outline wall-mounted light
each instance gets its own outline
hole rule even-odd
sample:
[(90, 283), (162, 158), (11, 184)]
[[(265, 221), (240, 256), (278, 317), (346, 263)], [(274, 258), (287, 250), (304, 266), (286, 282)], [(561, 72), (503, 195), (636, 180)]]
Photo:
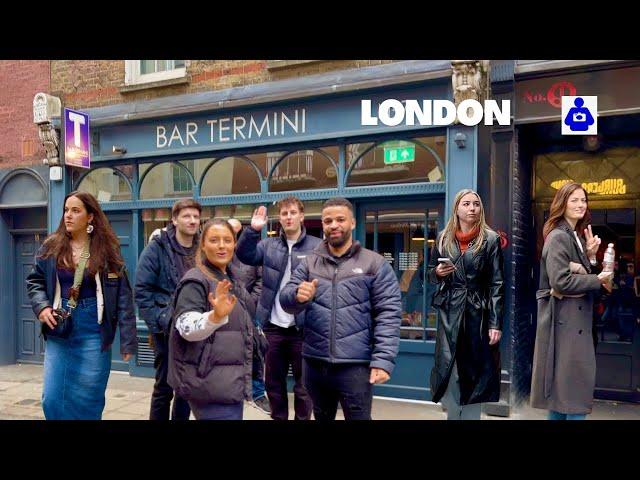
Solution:
[(462, 133), (463, 132), (459, 132), (455, 134), (454, 140), (455, 142), (458, 147), (458, 148), (462, 149), (466, 147), (466, 142), (467, 138), (466, 134)]
[(125, 147), (120, 145), (113, 145), (112, 148), (112, 152), (115, 154), (125, 154), (127, 151)]

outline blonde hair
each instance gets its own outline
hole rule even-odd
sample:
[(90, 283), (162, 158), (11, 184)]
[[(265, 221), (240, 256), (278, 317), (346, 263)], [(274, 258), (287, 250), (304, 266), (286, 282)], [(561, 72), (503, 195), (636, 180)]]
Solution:
[(465, 195), (470, 194), (474, 194), (480, 203), (480, 214), (477, 221), (473, 227), (474, 228), (478, 227), (479, 231), (473, 246), (473, 254), (479, 251), (489, 232), (494, 231), (486, 224), (484, 209), (481, 198), (478, 193), (471, 189), (463, 189), (456, 194), (451, 215), (445, 227), (440, 235), (438, 246), (440, 253), (445, 253), (444, 248), (449, 256), (453, 255), (456, 239), (455, 235), (456, 231), (461, 230), (459, 218), (457, 214), (457, 210), (460, 202)]

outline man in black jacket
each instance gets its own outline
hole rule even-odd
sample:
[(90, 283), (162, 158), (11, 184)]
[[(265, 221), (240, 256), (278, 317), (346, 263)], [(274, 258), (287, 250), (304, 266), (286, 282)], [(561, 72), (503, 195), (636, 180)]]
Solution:
[(355, 223), (352, 204), (344, 198), (333, 198), (324, 203), (322, 211), (322, 221), (325, 240), (301, 262), (280, 294), (280, 303), (286, 312), (297, 314), (306, 310), (303, 349), (303, 375), (305, 386), (313, 401), (315, 420), (334, 420), (340, 402), (346, 420), (371, 420), (373, 385), (385, 383), (392, 373), (399, 348), (401, 316), (401, 293), (394, 270), (380, 254), (364, 248), (351, 238)]
[[(151, 400), (150, 413), (150, 420), (168, 420), (173, 391), (167, 382), (168, 362), (168, 347), (169, 329), (172, 313), (172, 297), (179, 281), (186, 272), (195, 265), (195, 255), (198, 244), (198, 234), (200, 223), (201, 205), (193, 199), (179, 200), (172, 207), (172, 222), (156, 236), (152, 237), (140, 256), (136, 273), (135, 300), (139, 310), (139, 315), (149, 327), (151, 343), (155, 354), (154, 365), (156, 372), (156, 380)], [(177, 395), (174, 400), (171, 419), (176, 420), (188, 420), (190, 413), (188, 403)]]
[(245, 264), (262, 266), (263, 289), (256, 309), (256, 319), (263, 328), (269, 344), (265, 360), (266, 369), (265, 384), (274, 420), (288, 420), (287, 376), (290, 366), (294, 377), (294, 401), (295, 419), (300, 420), (309, 420), (312, 412), (312, 403), (302, 381), (302, 326), (304, 322), (304, 312), (298, 315), (290, 315), (282, 309), (278, 295), (299, 263), (320, 243), (320, 239), (306, 234), (303, 224), (304, 218), (304, 206), (297, 197), (287, 197), (278, 202), (279, 219), (282, 229), (280, 236), (261, 240), (261, 230), (267, 222), (267, 211), (263, 205), (254, 212), (251, 225), (242, 232), (236, 250), (237, 257)]

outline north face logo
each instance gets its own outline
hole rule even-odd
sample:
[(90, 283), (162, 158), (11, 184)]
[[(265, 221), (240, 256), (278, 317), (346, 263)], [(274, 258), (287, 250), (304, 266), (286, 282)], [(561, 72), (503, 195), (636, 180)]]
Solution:
[(356, 274), (362, 274), (363, 272), (363, 270), (361, 268), (357, 267), (353, 269), (352, 268), (352, 272)]

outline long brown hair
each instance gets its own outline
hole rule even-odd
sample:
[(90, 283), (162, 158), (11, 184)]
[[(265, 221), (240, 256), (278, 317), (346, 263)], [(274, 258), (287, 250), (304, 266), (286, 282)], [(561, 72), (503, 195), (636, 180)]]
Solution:
[(236, 234), (231, 224), (226, 220), (219, 218), (215, 218), (207, 221), (204, 226), (198, 242), (198, 246), (195, 257), (196, 263), (196, 267), (202, 271), (206, 275), (211, 278), (212, 276), (210, 270), (206, 265), (207, 258), (203, 248), (208, 230), (214, 226), (222, 226), (229, 229), (235, 242), (237, 243)]
[(564, 218), (564, 216), (569, 197), (578, 189), (583, 190), (587, 204), (587, 208), (584, 217), (577, 222), (575, 229), (578, 234), (583, 236), (583, 231), (591, 220), (591, 214), (588, 205), (588, 198), (586, 190), (579, 184), (575, 182), (571, 182), (564, 185), (557, 191), (550, 207), (549, 217), (543, 227), (543, 240), (545, 240), (550, 232), (555, 229)]
[[(94, 214), (91, 223), (94, 227), (90, 236), (92, 240), (90, 246), (90, 258), (86, 268), (93, 276), (105, 267), (111, 272), (119, 273), (124, 264), (120, 251), (119, 241), (112, 229), (108, 220), (95, 197), (87, 192), (74, 191), (66, 195), (62, 206), (66, 205), (67, 199), (73, 196), (79, 199), (83, 204), (89, 215)], [(55, 257), (57, 268), (68, 268), (74, 265), (70, 240), (71, 236), (66, 230), (64, 219), (64, 210), (57, 230), (46, 239), (43, 245), (42, 258)]]
[(481, 198), (478, 193), (471, 189), (463, 189), (456, 194), (451, 215), (446, 225), (441, 234), (438, 246), (440, 253), (444, 254), (446, 248), (446, 252), (450, 257), (452, 255), (456, 239), (455, 235), (457, 231), (461, 229), (460, 222), (457, 212), (459, 204), (463, 197), (468, 194), (474, 194), (477, 198), (480, 204), (480, 213), (476, 222), (473, 228), (478, 228), (478, 235), (472, 250), (474, 254), (479, 251), (488, 233), (494, 231), (486, 224), (484, 209)]

